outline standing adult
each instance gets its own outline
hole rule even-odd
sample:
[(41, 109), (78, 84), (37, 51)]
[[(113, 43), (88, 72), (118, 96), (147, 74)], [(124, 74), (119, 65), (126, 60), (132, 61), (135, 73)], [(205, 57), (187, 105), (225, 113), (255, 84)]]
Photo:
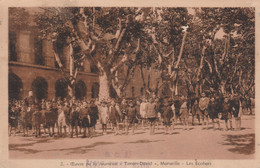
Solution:
[(162, 110), (163, 114), (162, 112), (163, 123), (165, 127), (165, 134), (168, 134), (168, 130), (171, 125), (171, 120), (173, 117), (173, 113), (171, 107), (171, 106), (168, 100), (167, 99), (164, 103), (164, 107), (163, 105)]
[(233, 129), (232, 126), (232, 117), (230, 102), (227, 96), (226, 98), (225, 96), (222, 108), (222, 119), (225, 121), (226, 131), (229, 130), (228, 126), (228, 122), (230, 123), (230, 127), (231, 131)]
[(194, 125), (194, 122), (195, 116), (198, 120), (199, 125), (200, 123), (200, 118), (199, 111), (198, 100), (195, 100), (192, 107), (192, 125)]
[(235, 128), (236, 130), (240, 130), (241, 116), (239, 113), (240, 111), (240, 103), (238, 95), (233, 95), (235, 96), (232, 96), (230, 103), (231, 108), (233, 116), (234, 116), (235, 122)]
[(99, 120), (98, 111), (98, 107), (95, 102), (96, 101), (92, 100), (90, 105), (90, 109), (89, 114), (91, 119), (91, 123), (90, 134), (93, 134), (91, 133), (95, 134), (95, 128), (98, 118)]
[(218, 129), (220, 129), (220, 125), (218, 115), (218, 109), (217, 104), (214, 97), (211, 97), (208, 108), (209, 116), (209, 117), (212, 121), (213, 127), (214, 130), (215, 128), (215, 122), (218, 126)]

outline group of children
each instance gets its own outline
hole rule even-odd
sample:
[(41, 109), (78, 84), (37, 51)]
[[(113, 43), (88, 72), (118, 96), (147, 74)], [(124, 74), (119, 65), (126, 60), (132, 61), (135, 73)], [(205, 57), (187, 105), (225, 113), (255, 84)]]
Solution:
[[(96, 126), (98, 120), (99, 120), (102, 128), (102, 134), (107, 134), (108, 126), (113, 130), (115, 135), (122, 134), (122, 130), (127, 135), (131, 129), (131, 134), (134, 134), (137, 127), (138, 126), (145, 130), (147, 123), (149, 126), (149, 132), (151, 135), (155, 134), (155, 127), (163, 124), (166, 134), (173, 132), (175, 126), (179, 121), (183, 126), (184, 130), (187, 130), (189, 126), (190, 116), (192, 117), (191, 124), (195, 125), (195, 118), (197, 118), (199, 124), (206, 126), (202, 128), (208, 129), (210, 121), (211, 119), (213, 125), (213, 129), (220, 129), (220, 120), (224, 120), (226, 130), (233, 130), (232, 119), (233, 117), (235, 120), (235, 126), (236, 130), (240, 130), (241, 126), (241, 101), (238, 95), (234, 95), (229, 97), (215, 97), (211, 96), (207, 97), (205, 93), (202, 93), (200, 98), (188, 98), (184, 96), (181, 96), (173, 98), (161, 98), (151, 97), (139, 99), (124, 99), (120, 100), (116, 99), (104, 100), (100, 101), (96, 100), (87, 101), (83, 100), (77, 100), (73, 98), (69, 100), (66, 99), (62, 100), (61, 99), (49, 101), (42, 100), (40, 103), (35, 102), (32, 97), (22, 101), (15, 101), (9, 104), (9, 124), (10, 128), (9, 133), (11, 133), (13, 128), (17, 128), (26, 118), (27, 124), (22, 127), (30, 127), (30, 117), (21, 117), (26, 115), (27, 113), (32, 115), (37, 112), (41, 112), (43, 118), (45, 118), (45, 122), (41, 123), (43, 129), (47, 122), (46, 117), (50, 110), (52, 111), (57, 121), (53, 127), (58, 128), (58, 134), (62, 134), (62, 129), (64, 129), (64, 135), (67, 135), (66, 130), (69, 129), (70, 135), (73, 138), (75, 130), (77, 138), (83, 128), (83, 137), (92, 136), (98, 128)], [(27, 106), (25, 111), (23, 106)]]

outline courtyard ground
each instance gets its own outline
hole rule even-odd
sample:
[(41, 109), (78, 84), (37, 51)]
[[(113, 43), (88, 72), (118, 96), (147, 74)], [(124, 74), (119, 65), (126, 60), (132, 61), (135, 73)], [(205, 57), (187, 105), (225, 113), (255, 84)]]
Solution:
[[(176, 127), (172, 135), (164, 135), (164, 131), (162, 126), (158, 129), (156, 129), (155, 135), (150, 135), (148, 128), (144, 131), (139, 126), (134, 135), (126, 135), (124, 134), (115, 136), (109, 128), (107, 135), (101, 135), (100, 125), (98, 125), (95, 137), (89, 138), (72, 138), (48, 137), (47, 135), (43, 135), (43, 137), (37, 138), (31, 136), (27, 137), (23, 137), (22, 134), (13, 135), (9, 137), (9, 155), (11, 159), (98, 159), (180, 159), (227, 159), (231, 160), (236, 159), (253, 159), (255, 151), (255, 130), (254, 126), (255, 120), (255, 115), (244, 115), (242, 118), (242, 130), (238, 131), (213, 130), (211, 127), (209, 130), (203, 129), (202, 125), (189, 126), (190, 130), (183, 130), (183, 126), (179, 124)], [(224, 128), (224, 122), (221, 121), (222, 128)]]

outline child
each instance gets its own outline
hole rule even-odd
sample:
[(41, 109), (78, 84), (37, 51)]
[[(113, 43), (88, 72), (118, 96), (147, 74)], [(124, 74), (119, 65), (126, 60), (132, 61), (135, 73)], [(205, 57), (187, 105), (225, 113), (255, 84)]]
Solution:
[(17, 125), (18, 124), (17, 117), (16, 106), (14, 105), (13, 104), (9, 112), (9, 136), (11, 136), (12, 130), (13, 127), (14, 129), (14, 136), (16, 135), (16, 131)]
[(135, 123), (137, 119), (136, 118), (136, 111), (137, 113), (135, 106), (134, 108), (134, 104), (131, 100), (129, 103), (129, 106), (126, 111), (127, 122), (126, 125), (126, 135), (128, 135), (129, 127), (131, 124), (132, 126), (132, 134), (134, 134), (135, 127)]
[(184, 130), (187, 130), (188, 128), (188, 120), (189, 114), (187, 106), (187, 102), (184, 96), (182, 96), (182, 102), (183, 102), (180, 108), (180, 118), (182, 121), (184, 125)]
[(171, 125), (171, 120), (173, 117), (173, 113), (170, 105), (168, 101), (166, 101), (165, 103), (164, 101), (164, 106), (162, 108), (163, 113), (162, 114), (163, 119), (163, 123), (165, 127), (165, 134), (168, 134), (168, 129)]
[(103, 134), (107, 134), (107, 128), (108, 118), (108, 114), (109, 110), (106, 102), (102, 102), (101, 105), (100, 110), (100, 114), (101, 118), (100, 119), (102, 126), (102, 132)]
[(229, 129), (228, 126), (228, 122), (230, 123), (230, 127), (231, 131), (233, 129), (232, 126), (232, 119), (231, 121), (232, 116), (231, 111), (229, 99), (226, 97), (224, 100), (223, 106), (222, 117), (225, 121), (226, 131), (230, 130)]
[(147, 105), (147, 117), (150, 123), (150, 135), (153, 135), (155, 130), (155, 122), (157, 118), (156, 110), (155, 107), (155, 103), (153, 102), (153, 98), (151, 98), (150, 97), (149, 102)]
[(109, 119), (115, 129), (115, 135), (118, 135), (119, 133), (119, 128), (120, 116), (118, 111), (116, 107), (115, 108), (115, 103), (113, 99), (111, 102), (111, 105), (109, 109)]

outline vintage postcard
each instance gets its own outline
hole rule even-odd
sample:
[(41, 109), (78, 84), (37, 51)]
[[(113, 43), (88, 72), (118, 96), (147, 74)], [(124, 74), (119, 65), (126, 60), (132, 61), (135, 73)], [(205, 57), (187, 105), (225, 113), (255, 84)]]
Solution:
[(174, 167), (259, 167), (259, 135), (258, 94), (257, 90), (259, 65), (259, 33), (260, 4), (256, 0), (231, 2), (221, 1), (181, 1), (135, 1), (87, 2), (76, 0), (53, 2), (41, 0), (36, 2), (27, 0), (9, 1), (0, 0), (1, 64), (1, 82), (0, 86), (2, 95), (0, 103), (2, 112), (0, 138), (0, 167), (104, 167), (127, 168)]

